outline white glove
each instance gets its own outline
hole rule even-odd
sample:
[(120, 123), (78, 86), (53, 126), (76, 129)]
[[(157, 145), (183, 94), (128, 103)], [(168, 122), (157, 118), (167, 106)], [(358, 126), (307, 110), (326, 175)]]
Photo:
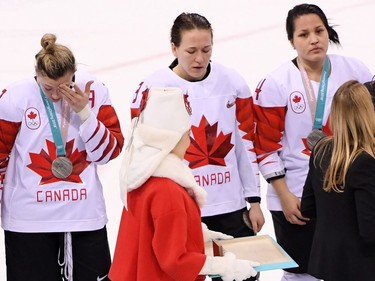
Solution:
[(202, 275), (220, 275), (223, 281), (241, 281), (257, 275), (257, 273), (252, 266), (259, 266), (260, 264), (256, 262), (245, 260), (236, 259), (235, 255), (230, 252), (226, 252), (224, 256), (207, 256), (204, 264), (199, 274)]
[(221, 232), (212, 231), (208, 229), (207, 225), (205, 223), (201, 223), (202, 225), (202, 229), (204, 240), (204, 242), (209, 242), (213, 240), (220, 240), (233, 239), (234, 237), (230, 235), (225, 234)]
[(223, 281), (241, 281), (257, 275), (257, 273), (253, 267), (259, 265), (259, 263), (254, 262), (246, 260), (236, 259), (235, 255), (234, 254), (230, 252), (225, 252), (224, 257), (226, 261), (226, 271), (221, 277)]

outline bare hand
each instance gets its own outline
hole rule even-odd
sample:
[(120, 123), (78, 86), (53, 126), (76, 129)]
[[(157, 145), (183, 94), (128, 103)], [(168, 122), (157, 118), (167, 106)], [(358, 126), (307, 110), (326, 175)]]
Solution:
[(90, 88), (92, 84), (94, 81), (88, 81), (86, 84), (84, 93), (76, 84), (75, 84), (73, 88), (66, 84), (60, 84), (58, 87), (58, 92), (62, 97), (77, 114), (79, 112), (87, 105), (88, 101), (90, 92)]
[(298, 197), (296, 197), (293, 193), (289, 192), (285, 194), (280, 198), (283, 211), (286, 220), (292, 224), (303, 225), (305, 225), (307, 221), (311, 220), (307, 217), (303, 217), (300, 211), (300, 205), (301, 203)]
[(251, 207), (249, 211), (249, 218), (251, 222), (252, 226), (252, 228), (255, 234), (259, 232), (263, 226), (265, 222), (264, 216), (259, 203), (251, 203)]

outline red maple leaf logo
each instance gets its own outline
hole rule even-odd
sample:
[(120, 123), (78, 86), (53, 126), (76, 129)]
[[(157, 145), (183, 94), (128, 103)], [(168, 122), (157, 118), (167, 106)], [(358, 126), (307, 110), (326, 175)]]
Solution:
[(194, 138), (190, 137), (191, 143), (185, 155), (185, 159), (189, 162), (189, 168), (196, 168), (208, 165), (227, 166), (224, 159), (234, 145), (230, 142), (232, 133), (225, 135), (221, 132), (217, 135), (217, 128), (218, 124), (217, 122), (211, 126), (208, 122), (204, 115), (202, 118), (198, 127), (192, 126), (191, 128), (192, 134)]
[(295, 103), (299, 103), (301, 101), (301, 97), (297, 96), (296, 95), (293, 99), (294, 104)]
[(31, 119), (35, 119), (37, 117), (37, 113), (36, 115), (32, 110), (29, 115), (28, 113), (28, 118)]
[(53, 162), (56, 158), (56, 147), (54, 143), (46, 139), (47, 148), (46, 152), (43, 148), (40, 153), (29, 153), (31, 162), (27, 167), (42, 177), (40, 184), (42, 185), (60, 181), (65, 181), (79, 183), (83, 183), (79, 175), (88, 167), (91, 162), (86, 160), (86, 151), (78, 151), (78, 149), (73, 151), (74, 140), (67, 142), (66, 147), (66, 156), (69, 158), (73, 165), (73, 170), (70, 176), (64, 179), (60, 179), (55, 177), (52, 173), (51, 167)]

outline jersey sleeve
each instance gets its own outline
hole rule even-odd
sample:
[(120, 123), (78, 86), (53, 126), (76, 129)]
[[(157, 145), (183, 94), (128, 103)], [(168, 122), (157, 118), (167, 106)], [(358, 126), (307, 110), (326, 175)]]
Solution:
[(2, 190), (3, 192), (6, 171), (8, 164), (10, 154), (20, 127), (21, 126), (22, 114), (19, 114), (18, 110), (15, 110), (16, 108), (11, 98), (11, 93), (6, 90), (3, 90), (0, 96), (0, 201), (1, 203)]
[(282, 147), (281, 140), (284, 132), (285, 124), (285, 117), (287, 109), (287, 100), (282, 94), (276, 82), (270, 77), (260, 80), (254, 95), (254, 114), (256, 126), (255, 133), (254, 144), (260, 171), (265, 179), (268, 180), (285, 174), (284, 165), (278, 154), (282, 151)]
[(250, 95), (243, 95), (244, 91), (236, 98), (236, 117), (238, 128), (236, 131), (236, 156), (238, 160), (239, 173), (243, 184), (244, 184), (244, 198), (253, 197), (259, 198), (259, 199), (254, 201), (260, 202), (260, 181), (259, 172), (253, 141), (254, 141), (254, 132), (255, 128), (253, 110), (253, 102), (250, 90), (246, 91)]
[(373, 80), (373, 75), (367, 66), (361, 61), (355, 58), (350, 58), (352, 59), (351, 64), (348, 64), (347, 67), (353, 69), (353, 71), (357, 72), (356, 75), (358, 81), (362, 83)]
[(96, 116), (92, 111), (89, 117), (80, 127), (80, 135), (85, 143), (88, 159), (99, 164), (104, 164), (118, 156), (121, 152), (124, 142), (124, 138), (122, 134), (119, 120), (109, 98), (107, 87), (96, 81), (93, 85), (96, 83), (95, 87), (92, 87), (91, 96), (95, 96), (96, 102), (101, 103), (93, 106), (98, 106), (98, 112)]

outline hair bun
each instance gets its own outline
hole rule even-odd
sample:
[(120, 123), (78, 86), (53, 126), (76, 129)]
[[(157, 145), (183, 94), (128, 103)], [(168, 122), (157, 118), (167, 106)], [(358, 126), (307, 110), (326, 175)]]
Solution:
[(50, 34), (48, 33), (44, 35), (41, 40), (41, 45), (47, 52), (51, 52), (53, 50), (56, 40), (56, 36), (54, 34)]

